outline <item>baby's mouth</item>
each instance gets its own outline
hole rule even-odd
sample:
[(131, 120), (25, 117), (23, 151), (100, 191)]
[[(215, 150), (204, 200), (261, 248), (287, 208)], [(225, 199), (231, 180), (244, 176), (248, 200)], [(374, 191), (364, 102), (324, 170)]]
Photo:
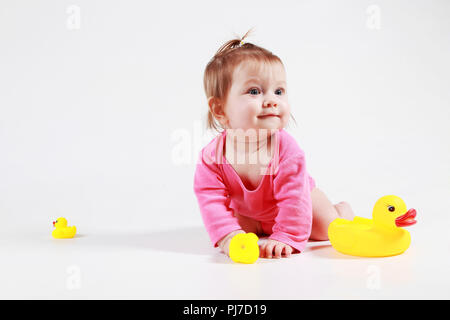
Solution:
[(279, 119), (279, 115), (271, 114), (267, 115), (258, 116), (258, 118), (262, 119), (274, 117), (278, 117)]

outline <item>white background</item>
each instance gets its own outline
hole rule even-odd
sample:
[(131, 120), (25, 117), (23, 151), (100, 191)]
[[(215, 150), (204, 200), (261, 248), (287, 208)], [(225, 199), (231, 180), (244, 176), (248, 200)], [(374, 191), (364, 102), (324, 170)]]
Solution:
[[(449, 298), (450, 186), (450, 1), (170, 1), (0, 1), (0, 213), (0, 298), (184, 298), (269, 299), (326, 298)], [(349, 201), (358, 216), (370, 217), (374, 202), (385, 194), (396, 194), (417, 211), (418, 224), (410, 228), (413, 240), (411, 248), (401, 256), (381, 259), (348, 258), (333, 251), (328, 242), (312, 243), (305, 252), (290, 259), (262, 260), (251, 266), (235, 265), (212, 247), (204, 229), (192, 187), (197, 153), (216, 134), (205, 130), (207, 106), (203, 86), (203, 73), (207, 63), (223, 42), (245, 34), (252, 26), (255, 30), (247, 41), (265, 47), (281, 58), (287, 71), (289, 100), (296, 121), (287, 128), (307, 155), (308, 171), (333, 202)], [(52, 221), (61, 215), (78, 228), (78, 237), (70, 240), (51, 239)], [(185, 160), (180, 164), (180, 150)]]

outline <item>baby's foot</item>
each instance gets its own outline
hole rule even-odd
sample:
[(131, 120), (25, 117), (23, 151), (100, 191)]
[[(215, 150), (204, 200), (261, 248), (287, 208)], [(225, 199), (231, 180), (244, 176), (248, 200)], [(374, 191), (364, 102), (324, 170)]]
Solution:
[(335, 205), (336, 210), (337, 210), (340, 217), (341, 218), (349, 220), (354, 220), (352, 219), (356, 216), (355, 215), (349, 203), (342, 201)]

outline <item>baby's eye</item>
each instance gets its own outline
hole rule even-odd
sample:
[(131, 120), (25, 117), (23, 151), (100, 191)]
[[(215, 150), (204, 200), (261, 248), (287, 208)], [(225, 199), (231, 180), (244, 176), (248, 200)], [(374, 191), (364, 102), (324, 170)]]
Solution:
[(282, 95), (284, 91), (284, 89), (280, 88), (276, 90), (275, 93), (275, 94)]
[(254, 88), (252, 88), (247, 92), (253, 95), (256, 94), (258, 94), (259, 90), (260, 89)]

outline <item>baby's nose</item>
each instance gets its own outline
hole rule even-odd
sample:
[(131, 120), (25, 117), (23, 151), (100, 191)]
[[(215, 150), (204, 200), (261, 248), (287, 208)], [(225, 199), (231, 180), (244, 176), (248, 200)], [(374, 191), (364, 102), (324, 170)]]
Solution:
[(276, 103), (272, 102), (266, 102), (265, 105), (267, 107), (271, 106), (275, 107), (278, 105)]

